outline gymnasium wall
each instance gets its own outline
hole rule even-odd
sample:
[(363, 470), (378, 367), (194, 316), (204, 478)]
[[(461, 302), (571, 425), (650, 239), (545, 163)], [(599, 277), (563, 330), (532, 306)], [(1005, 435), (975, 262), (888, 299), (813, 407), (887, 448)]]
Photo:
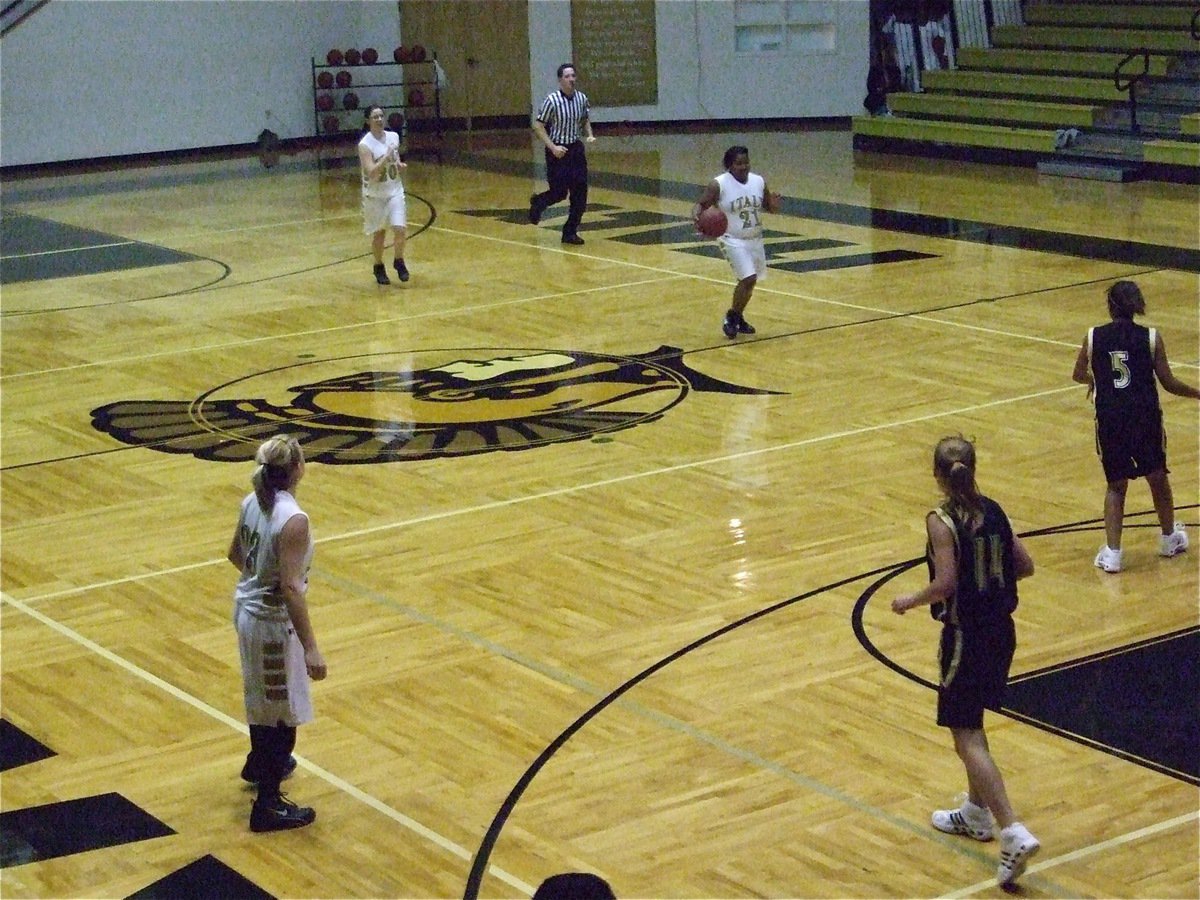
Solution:
[[(803, 0), (799, 2), (758, 4), (769, 16), (777, 5), (799, 20), (807, 17), (806, 5), (816, 18), (831, 15), (835, 22), (833, 48), (817, 50), (738, 51), (734, 42), (739, 6), (731, 0), (660, 0), (656, 4), (658, 105), (593, 109), (593, 122), (641, 122), (776, 118), (842, 117), (862, 113), (869, 56), (869, 0)], [(563, 0), (533, 0), (530, 5), (531, 105), (535, 108), (556, 84), (555, 69), (571, 56), (571, 5)], [(580, 87), (587, 93), (587, 71), (580, 71)]]
[[(137, 0), (70, 2), (54, 0), (9, 33), (0, 44), (0, 166), (10, 166), (250, 143), (265, 126), (286, 139), (314, 134), (310, 57), (323, 58), (328, 48), (375, 45), (385, 60), (401, 39), (395, 0), (257, 0), (253, 2)], [(866, 0), (827, 0), (813, 5), (837, 10), (836, 46), (816, 52), (737, 52), (734, 45), (735, 3), (730, 0), (659, 0), (655, 8), (658, 71), (658, 104), (651, 106), (595, 108), (595, 122), (850, 116), (861, 109), (868, 59), (868, 5)], [(555, 86), (554, 69), (571, 54), (571, 16), (569, 0), (533, 0), (529, 3), (531, 110)]]
[(266, 127), (287, 138), (314, 134), (311, 57), (322, 59), (331, 47), (360, 47), (369, 37), (386, 60), (400, 42), (397, 7), (393, 0), (362, 2), (258, 0), (251, 2), (143, 0), (51, 0), (0, 41), (0, 166), (17, 165), (249, 143)]

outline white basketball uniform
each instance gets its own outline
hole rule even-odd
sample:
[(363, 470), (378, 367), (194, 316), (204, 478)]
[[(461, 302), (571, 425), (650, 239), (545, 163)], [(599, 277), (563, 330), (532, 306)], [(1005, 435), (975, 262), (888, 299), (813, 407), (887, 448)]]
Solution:
[[(399, 168), (390, 163), (383, 169), (383, 178), (378, 181), (369, 181), (364, 171), (362, 178), (364, 233), (369, 235), (388, 227), (404, 227), (406, 223), (406, 199)], [(399, 149), (400, 138), (396, 132), (384, 130), (384, 141), (378, 140), (368, 131), (360, 141), (358, 146), (368, 148), (374, 162)]]
[(767, 270), (760, 211), (763, 206), (765, 182), (761, 176), (749, 172), (745, 185), (739, 181), (728, 171), (715, 178), (720, 190), (717, 205), (726, 215), (728, 222), (726, 233), (719, 239), (722, 250), (738, 281), (753, 275), (765, 277)]
[[(278, 490), (270, 512), (263, 511), (254, 493), (250, 493), (242, 502), (237, 532), (245, 563), (234, 594), (234, 621), (238, 634), (244, 685), (245, 705), (248, 724), (274, 727), (280, 724), (294, 727), (313, 720), (309, 680), (302, 646), (292, 625), (286, 604), (280, 592), (279, 536), (285, 524), (295, 516), (306, 516), (290, 493)], [(305, 584), (313, 552), (311, 532), (304, 560)]]

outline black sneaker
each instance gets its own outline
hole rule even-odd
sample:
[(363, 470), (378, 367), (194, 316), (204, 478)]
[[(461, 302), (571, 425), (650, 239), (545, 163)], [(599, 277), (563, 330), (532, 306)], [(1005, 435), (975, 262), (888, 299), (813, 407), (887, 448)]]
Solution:
[(577, 246), (582, 245), (586, 242), (576, 234), (571, 234), (569, 235), (563, 235), (562, 239), (562, 243), (565, 244)]
[(389, 285), (391, 282), (387, 275), (386, 268), (381, 262), (374, 265), (373, 270), (375, 278), (378, 284), (383, 285)]
[(538, 209), (537, 194), (530, 195), (530, 204), (528, 214), (528, 219), (531, 224), (537, 225), (540, 221), (542, 210)]
[(727, 338), (731, 339), (735, 338), (739, 330), (739, 325), (735, 313), (731, 310), (725, 315), (722, 326), (722, 330)]
[(281, 794), (272, 799), (257, 799), (253, 805), (250, 820), (250, 829), (254, 832), (267, 832), (294, 829), (311, 824), (316, 818), (315, 810), (309, 807), (300, 807)]
[[(241, 771), (241, 778), (245, 781), (252, 784), (257, 784), (260, 779), (260, 774), (256, 768), (252, 768), (249, 758)], [(297, 766), (297, 762), (295, 756), (289, 756), (287, 763), (285, 765), (281, 780), (290, 777), (294, 772)]]
[(739, 313), (737, 323), (738, 329), (738, 333), (743, 334), (755, 334), (756, 330), (752, 325), (745, 320), (744, 316)]
[(406, 267), (403, 259), (394, 260), (394, 266), (400, 281), (403, 282), (408, 282), (410, 278), (410, 274)]

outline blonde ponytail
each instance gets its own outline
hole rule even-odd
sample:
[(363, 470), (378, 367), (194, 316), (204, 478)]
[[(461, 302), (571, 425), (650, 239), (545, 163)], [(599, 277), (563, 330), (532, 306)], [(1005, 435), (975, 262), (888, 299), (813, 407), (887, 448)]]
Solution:
[(251, 477), (251, 481), (260, 506), (266, 511), (273, 506), (276, 493), (288, 486), (293, 471), (303, 460), (303, 452), (295, 437), (278, 435), (262, 443), (256, 453), (255, 459), (258, 464)]

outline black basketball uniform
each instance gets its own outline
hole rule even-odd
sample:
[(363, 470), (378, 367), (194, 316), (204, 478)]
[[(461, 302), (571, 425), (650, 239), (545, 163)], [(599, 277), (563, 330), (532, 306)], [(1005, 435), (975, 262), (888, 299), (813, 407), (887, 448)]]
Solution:
[(1107, 480), (1111, 482), (1166, 471), (1166, 446), (1154, 366), (1155, 330), (1138, 324), (1130, 319), (1116, 319), (1108, 324), (1090, 329), (1088, 333), (1089, 361), (1095, 387), (1096, 445)]
[[(1016, 642), (1012, 615), (1018, 604), (1017, 580), (1013, 552), (1014, 539), (1010, 523), (999, 504), (983, 496), (983, 522), (973, 533), (942, 506), (933, 512), (953, 531), (958, 572), (955, 593), (943, 603), (936, 604), (935, 616), (943, 622), (939, 651), (940, 680), (937, 709), (937, 724), (957, 728), (982, 728), (984, 708), (1000, 709)], [(926, 548), (931, 577), (933, 572), (933, 547)]]

